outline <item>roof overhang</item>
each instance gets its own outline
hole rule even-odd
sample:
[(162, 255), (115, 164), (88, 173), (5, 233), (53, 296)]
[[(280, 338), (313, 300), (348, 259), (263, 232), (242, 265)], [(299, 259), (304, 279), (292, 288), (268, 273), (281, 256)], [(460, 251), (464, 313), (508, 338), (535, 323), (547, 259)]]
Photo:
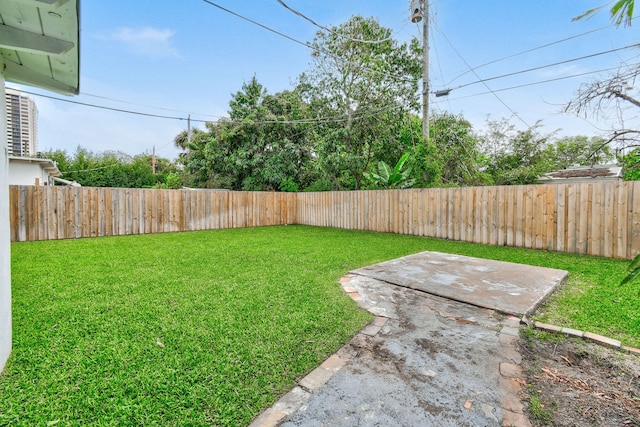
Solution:
[(36, 158), (31, 158), (16, 156), (8, 156), (9, 164), (13, 163), (34, 164), (38, 164), (42, 170), (44, 170), (49, 175), (53, 177), (58, 177), (62, 175), (56, 164), (53, 160), (48, 159)]
[(538, 179), (538, 183), (581, 183), (599, 181), (622, 181), (622, 167), (617, 165), (597, 165), (592, 167), (575, 167), (557, 171), (549, 172)]
[(4, 64), (4, 76), (7, 81), (34, 86), (69, 95), (79, 93), (79, 10), (80, 0), (1, 0), (0, 5), (0, 59)]

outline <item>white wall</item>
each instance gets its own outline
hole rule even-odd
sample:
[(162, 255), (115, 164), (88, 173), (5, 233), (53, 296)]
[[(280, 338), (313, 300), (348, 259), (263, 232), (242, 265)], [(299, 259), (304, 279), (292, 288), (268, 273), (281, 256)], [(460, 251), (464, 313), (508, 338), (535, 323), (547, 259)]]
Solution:
[[(6, 135), (6, 107), (4, 102), (0, 102), (0, 372), (2, 371), (9, 356), (11, 351), (12, 338), (11, 305), (10, 242), (9, 197), (8, 168), (8, 157)], [(4, 76), (0, 72), (0, 100), (5, 100), (5, 85)]]
[(9, 163), (9, 185), (36, 185), (36, 178), (38, 178), (39, 185), (51, 185), (52, 183), (49, 175), (41, 166), (40, 162), (30, 162), (13, 159)]

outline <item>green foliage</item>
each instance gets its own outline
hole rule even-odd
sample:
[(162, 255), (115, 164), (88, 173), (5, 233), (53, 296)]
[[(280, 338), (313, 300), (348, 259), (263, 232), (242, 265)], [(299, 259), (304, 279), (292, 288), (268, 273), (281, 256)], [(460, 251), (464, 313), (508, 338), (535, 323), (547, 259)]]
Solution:
[(381, 160), (378, 165), (378, 174), (372, 172), (364, 175), (366, 176), (380, 187), (385, 188), (406, 188), (410, 187), (415, 183), (415, 179), (410, 178), (412, 171), (411, 166), (405, 167), (407, 160), (409, 157), (409, 153), (405, 153), (398, 161), (393, 169), (388, 164)]
[(638, 254), (630, 264), (627, 269), (627, 275), (623, 279), (620, 284), (623, 285), (630, 283), (634, 281), (640, 277), (640, 254)]
[(416, 181), (415, 187), (424, 188), (433, 187), (441, 183), (442, 179), (442, 170), (443, 166), (440, 161), (436, 146), (432, 143), (421, 143), (413, 147), (409, 161), (411, 167), (413, 172), (413, 177)]
[(290, 177), (286, 177), (281, 183), (280, 186), (280, 191), (287, 192), (298, 192), (299, 190), (298, 184)]
[(489, 131), (483, 137), (483, 150), (488, 162), (486, 171), (491, 176), (494, 183), (498, 185), (521, 185), (535, 183), (542, 174), (555, 168), (553, 147), (548, 144), (549, 136), (539, 133), (540, 123), (525, 131), (517, 130), (514, 126), (503, 120), (499, 122), (488, 122)]
[(169, 159), (156, 158), (156, 174), (152, 173), (152, 154), (142, 154), (133, 157), (121, 152), (112, 152), (94, 153), (84, 148), (79, 146), (73, 154), (69, 155), (64, 150), (53, 150), (41, 153), (40, 157), (52, 159), (57, 163), (64, 179), (78, 182), (81, 186), (98, 187), (135, 188), (146, 188), (155, 187), (164, 183), (169, 175), (178, 175), (176, 166)]
[(614, 160), (614, 156), (608, 144), (606, 144), (604, 139), (597, 137), (576, 136), (572, 137), (565, 137), (555, 142), (553, 147), (555, 152), (551, 153), (555, 162), (553, 169), (565, 169), (574, 166), (589, 166), (606, 164)]
[(634, 0), (617, 0), (612, 6), (610, 10), (611, 12), (612, 19), (617, 26), (624, 22), (624, 24), (630, 26), (633, 16), (634, 4)]
[[(207, 130), (194, 133), (192, 141), (179, 160), (184, 166), (189, 178), (188, 184), (197, 187), (252, 191), (257, 190), (266, 191), (299, 188), (307, 184), (312, 179), (307, 168), (312, 155), (308, 126), (304, 121), (308, 118), (308, 108), (297, 91), (286, 91), (271, 96), (255, 77), (233, 96), (230, 102), (229, 119), (207, 124)], [(175, 140), (182, 141), (184, 135), (180, 134)]]
[(332, 189), (332, 184), (330, 181), (321, 178), (315, 181), (303, 190), (306, 192), (316, 192), (331, 191)]
[(623, 180), (629, 181), (640, 180), (640, 148), (636, 148), (628, 154), (621, 157), (621, 161), (623, 166)]
[(183, 184), (183, 181), (181, 176), (177, 173), (171, 172), (166, 177), (165, 181), (161, 186), (162, 188), (167, 189), (178, 189), (182, 188)]
[(434, 145), (436, 156), (433, 160), (437, 161), (437, 165), (431, 165), (431, 169), (440, 170), (440, 183), (446, 186), (466, 186), (481, 185), (487, 182), (487, 175), (482, 171), (484, 160), (480, 151), (480, 140), (473, 132), (472, 125), (461, 116), (456, 116), (445, 112), (432, 117), (431, 124), (431, 139), (430, 143)]
[[(625, 26), (631, 26), (633, 15), (635, 0), (615, 0), (610, 8), (611, 20), (617, 27), (624, 23)], [(606, 5), (601, 6), (587, 10), (582, 14), (577, 17), (573, 18), (574, 21), (586, 18), (589, 18), (607, 6), (611, 2)]]

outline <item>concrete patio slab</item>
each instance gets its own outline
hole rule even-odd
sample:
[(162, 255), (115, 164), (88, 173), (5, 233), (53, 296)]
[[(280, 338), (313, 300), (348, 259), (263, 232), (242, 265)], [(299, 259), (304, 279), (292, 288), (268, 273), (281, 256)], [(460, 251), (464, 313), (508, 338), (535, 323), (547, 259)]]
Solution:
[(503, 333), (511, 325), (519, 325), (518, 319), (486, 309), (446, 299), (415, 290), (362, 276), (350, 277), (349, 286), (362, 296), (358, 304), (385, 313), (386, 318), (378, 317), (372, 324), (383, 325), (375, 336), (366, 336), (361, 332), (344, 347), (351, 347), (352, 358), (319, 387), (309, 391), (308, 399), (289, 412), (282, 409), (281, 418), (273, 421), (274, 411), (282, 407), (277, 404), (265, 412), (251, 427), (351, 427), (388, 426), (411, 427), (507, 426), (530, 427), (521, 400), (521, 357), (517, 349), (517, 337)]
[(343, 289), (357, 304), (377, 317), (337, 353), (299, 382), (294, 396), (287, 395), (253, 422), (250, 427), (341, 427), (390, 425), (411, 427), (416, 426), (456, 427), (461, 426), (509, 426), (532, 427), (525, 414), (521, 391), (524, 382), (518, 343), (520, 316), (533, 311), (568, 276), (565, 271), (431, 252), (426, 252), (355, 270), (341, 280)]
[(520, 316), (532, 313), (552, 292), (566, 280), (568, 272), (561, 270), (434, 252), (424, 252), (354, 270), (352, 273), (461, 302)]

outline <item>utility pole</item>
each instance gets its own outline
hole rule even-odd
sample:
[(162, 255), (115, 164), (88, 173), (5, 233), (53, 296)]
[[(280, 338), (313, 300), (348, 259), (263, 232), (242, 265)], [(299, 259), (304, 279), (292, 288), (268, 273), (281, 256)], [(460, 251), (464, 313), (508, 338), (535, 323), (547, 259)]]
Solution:
[(423, 0), (423, 15), (424, 13), (423, 22), (423, 136), (428, 139), (430, 137), (429, 118), (429, 0)]
[(153, 152), (151, 162), (152, 160), (152, 169), (154, 176), (156, 173), (156, 161), (157, 163), (155, 148), (155, 144), (153, 147)]
[(422, 93), (423, 97), (422, 101), (423, 119), (423, 138), (430, 138), (429, 121), (429, 0), (412, 0), (411, 5), (411, 22), (416, 23), (423, 22), (423, 62), (422, 66), (423, 72), (423, 89)]
[(188, 116), (187, 122), (188, 121), (187, 139), (188, 143), (191, 143), (192, 135), (191, 125), (190, 114)]

